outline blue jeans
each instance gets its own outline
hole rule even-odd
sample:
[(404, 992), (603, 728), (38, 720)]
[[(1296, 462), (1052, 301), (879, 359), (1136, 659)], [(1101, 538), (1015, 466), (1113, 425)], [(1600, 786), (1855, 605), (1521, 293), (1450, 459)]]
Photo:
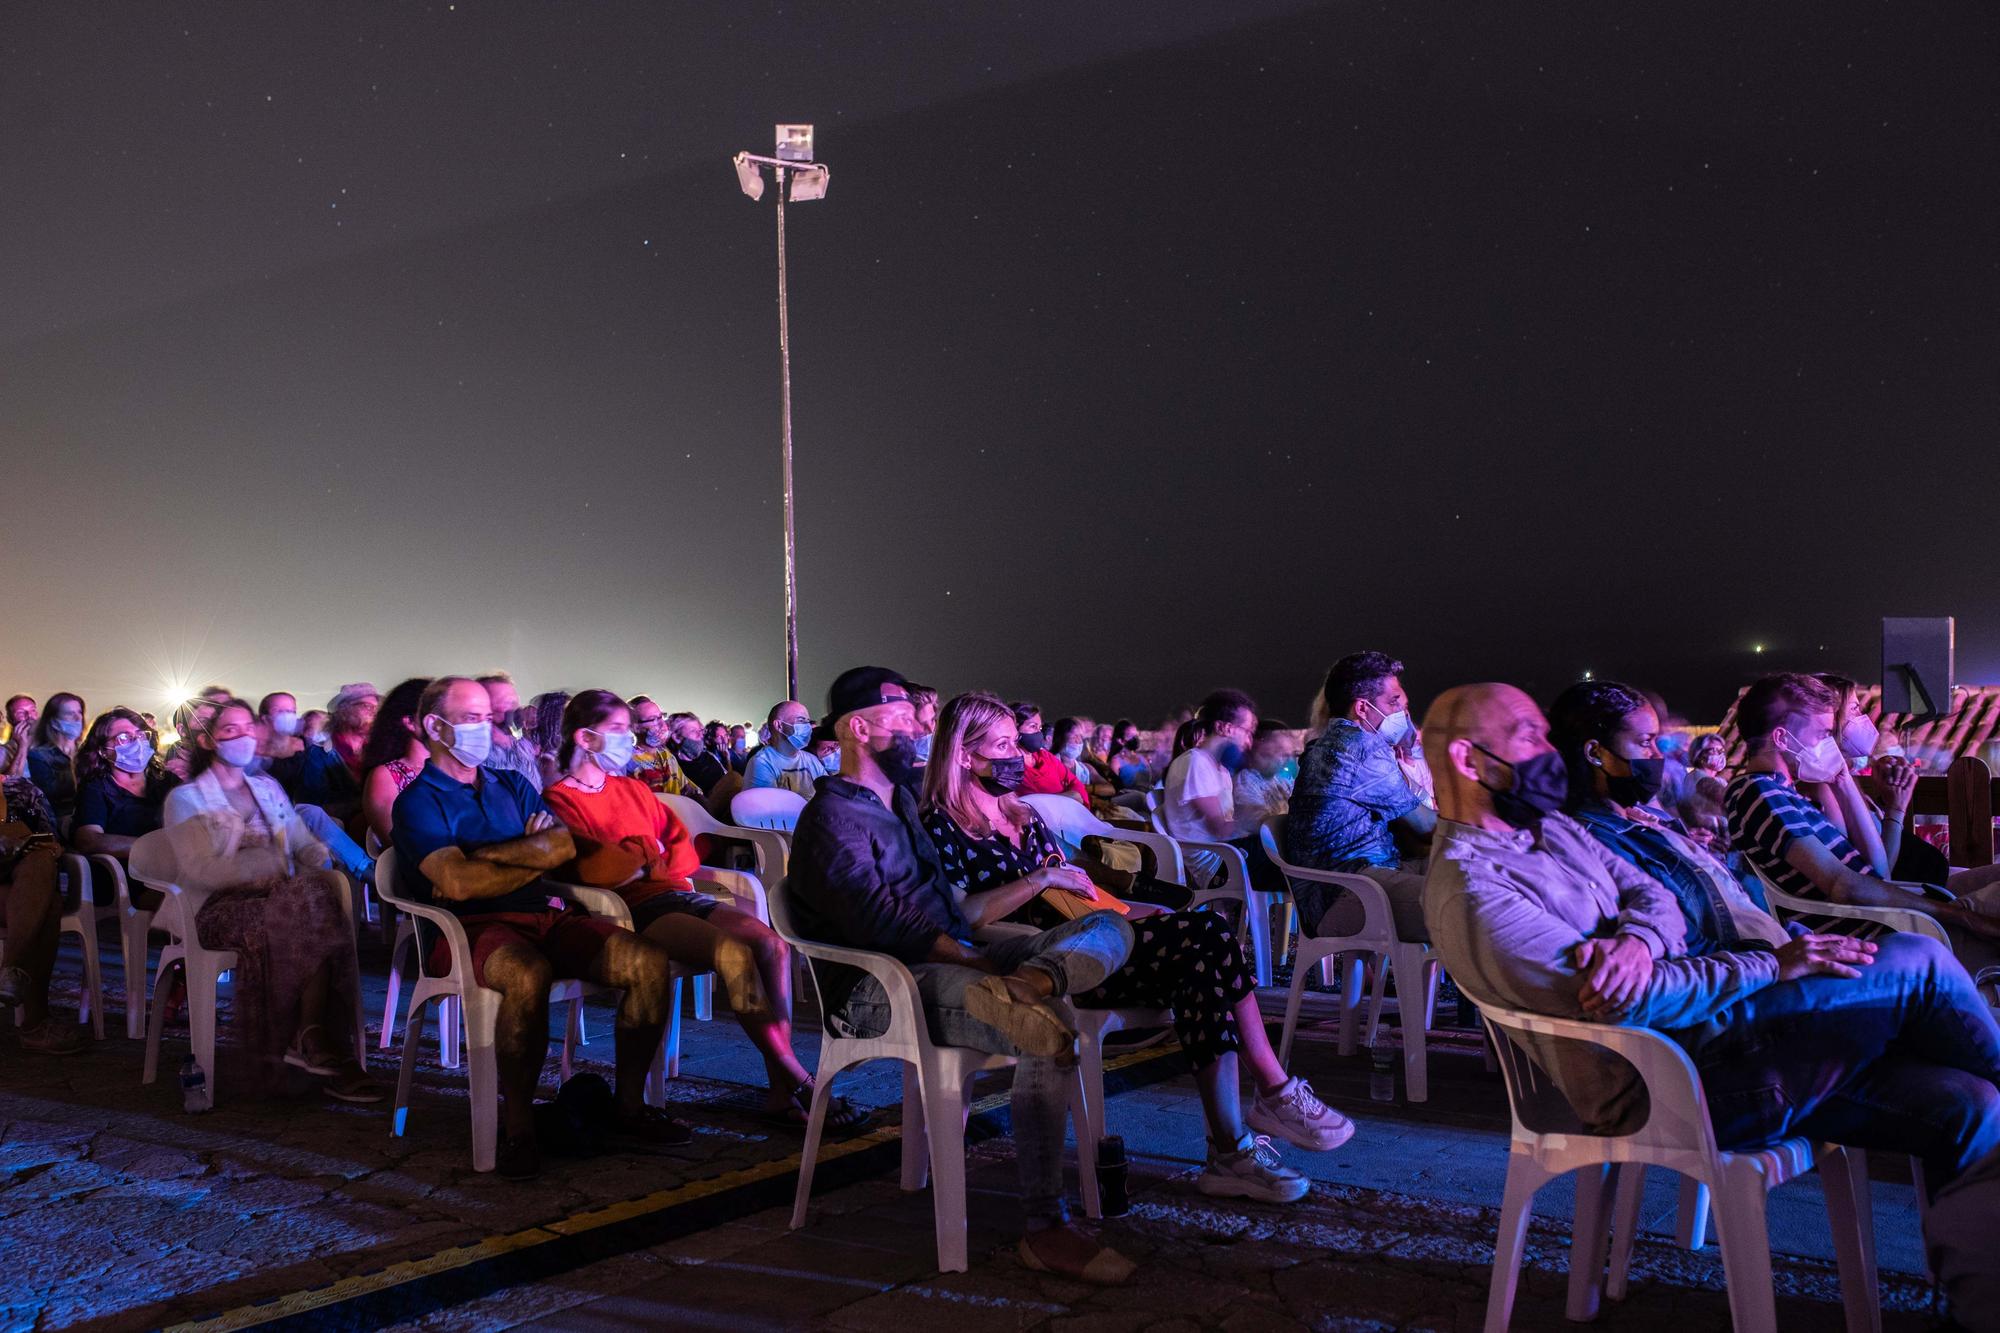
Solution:
[(1724, 1030), (1693, 1053), (1718, 1139), (1723, 1147), (1748, 1147), (1792, 1135), (1920, 1157), (1933, 1190), (2000, 1145), (2000, 1028), (1966, 972), (1945, 947), (1926, 937), (1899, 932), (1880, 941), (1875, 962), (1857, 979), (1818, 976), (1773, 984), (1743, 1000), (1719, 1017)]
[[(1051, 1058), (1022, 1056), (1016, 1067), (1011, 1094), (1012, 1129), (1029, 1230), (1064, 1224), (1068, 1217), (1063, 1197), (1062, 1158), (1070, 1073)], [(985, 947), (986, 956), (1000, 973), (1040, 969), (1052, 978), (1058, 995), (1072, 995), (1095, 989), (1126, 960), (1133, 943), (1132, 929), (1121, 916), (1101, 910), (1039, 934), (1006, 937)], [(996, 1030), (972, 1017), (964, 1008), (965, 992), (989, 974), (956, 964), (924, 963), (909, 965), (924, 1004), (929, 1034), (934, 1043), (1014, 1056), (1019, 1052)], [(857, 984), (837, 1016), (849, 1031), (865, 1034), (886, 1030), (891, 1015), (880, 983), (870, 974)]]
[(294, 807), (299, 820), (320, 841), (328, 846), (335, 864), (358, 880), (372, 880), (373, 861), (359, 845), (319, 805), (299, 804)]

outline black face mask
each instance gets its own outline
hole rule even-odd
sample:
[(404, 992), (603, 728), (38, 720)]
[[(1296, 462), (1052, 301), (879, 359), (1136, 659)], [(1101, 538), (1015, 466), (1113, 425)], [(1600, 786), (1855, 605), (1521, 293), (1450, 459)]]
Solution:
[(1017, 790), (1023, 783), (1025, 776), (1025, 760), (1019, 756), (989, 759), (990, 773), (976, 776), (985, 790), (994, 795), (1002, 795)]
[(691, 760), (699, 756), (702, 752), (704, 747), (699, 739), (689, 739), (679, 743), (676, 748), (679, 757), (685, 760)]
[(1665, 779), (1665, 761), (1661, 758), (1634, 758), (1626, 761), (1631, 771), (1627, 776), (1616, 776), (1606, 773), (1607, 795), (1611, 801), (1624, 806), (1644, 805), (1651, 802), (1663, 790)]
[(901, 786), (913, 785), (922, 772), (923, 762), (918, 753), (916, 737), (909, 733), (888, 733), (892, 743), (889, 748), (874, 751), (873, 756), (884, 775), (893, 784)]
[(1513, 783), (1506, 791), (1487, 787), (1492, 796), (1496, 815), (1512, 826), (1523, 829), (1539, 827), (1543, 818), (1561, 808), (1568, 794), (1567, 768), (1559, 751), (1550, 750), (1517, 762), (1506, 761), (1475, 742), (1476, 748), (1511, 771)]
[(1044, 732), (1021, 733), (1018, 738), (1019, 745), (1022, 750), (1030, 752), (1039, 752), (1045, 749), (1047, 745), (1047, 738)]

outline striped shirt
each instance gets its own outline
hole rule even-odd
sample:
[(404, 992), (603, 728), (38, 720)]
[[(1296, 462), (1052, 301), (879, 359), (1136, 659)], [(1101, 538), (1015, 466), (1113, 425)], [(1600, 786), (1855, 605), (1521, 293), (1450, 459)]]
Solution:
[(1838, 860), (1864, 874), (1872, 873), (1872, 866), (1839, 829), (1829, 821), (1819, 807), (1780, 774), (1748, 771), (1737, 776), (1727, 787), (1724, 803), (1730, 844), (1783, 893), (1800, 898), (1824, 898), (1811, 879), (1786, 861), (1786, 853), (1795, 841), (1809, 837), (1825, 844)]

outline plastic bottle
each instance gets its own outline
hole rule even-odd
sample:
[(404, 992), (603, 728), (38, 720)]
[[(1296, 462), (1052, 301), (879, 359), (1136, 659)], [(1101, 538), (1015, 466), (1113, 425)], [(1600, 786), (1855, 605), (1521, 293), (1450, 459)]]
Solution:
[(210, 1096), (206, 1083), (205, 1072), (190, 1053), (182, 1064), (180, 1078), (183, 1095), (184, 1110), (191, 1114), (206, 1112), (211, 1108)]
[(1124, 1142), (1121, 1136), (1107, 1136), (1099, 1141), (1096, 1168), (1099, 1187), (1101, 1212), (1105, 1216), (1121, 1216), (1129, 1211), (1128, 1180), (1128, 1166)]

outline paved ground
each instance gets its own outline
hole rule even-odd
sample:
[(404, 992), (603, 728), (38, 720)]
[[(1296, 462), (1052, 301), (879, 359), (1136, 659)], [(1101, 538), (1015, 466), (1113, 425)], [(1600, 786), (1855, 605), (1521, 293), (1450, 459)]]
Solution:
[[(1028, 1272), (1012, 1257), (1013, 1164), (997, 1111), (972, 1150), (972, 1272), (935, 1273), (928, 1196), (895, 1187), (895, 1118), (826, 1167), (808, 1228), (785, 1230), (798, 1137), (751, 1118), (760, 1067), (730, 1022), (687, 1024), (685, 1076), (671, 1087), (680, 1110), (701, 1129), (695, 1146), (674, 1156), (554, 1162), (539, 1182), (517, 1186), (471, 1172), (462, 1072), (425, 1064), (406, 1138), (391, 1137), (387, 1111), (335, 1107), (304, 1086), (258, 1101), (223, 1082), (214, 1113), (184, 1115), (175, 1078), (186, 1035), (170, 1028), (160, 1083), (140, 1085), (140, 1047), (118, 1036), (67, 1062), (23, 1055), (0, 1037), (0, 1235), (13, 1280), (0, 1291), (0, 1328), (139, 1328), (226, 1315), (232, 1327), (270, 1318), (339, 1327), (904, 1327), (1097, 1329), (1190, 1328), (1460, 1329), (1478, 1326), (1505, 1163), (1505, 1100), (1470, 1034), (1436, 1033), (1430, 1103), (1370, 1103), (1366, 1056), (1343, 1061), (1333, 1052), (1330, 1002), (1312, 999), (1294, 1065), (1361, 1122), (1356, 1140), (1336, 1154), (1291, 1156), (1317, 1183), (1297, 1207), (1215, 1206), (1192, 1189), (1202, 1129), (1192, 1084), (1172, 1049), (1139, 1052), (1116, 1074), (1109, 1123), (1132, 1147), (1134, 1209), (1104, 1230), (1145, 1268), (1134, 1287), (1104, 1292)], [(1632, 1296), (1602, 1318), (1610, 1329), (1722, 1328), (1727, 1314), (1714, 1247), (1692, 1255), (1671, 1246), (1672, 1184), (1659, 1177), (1649, 1184), (1646, 1223), (1662, 1234), (1641, 1243)], [(1784, 1328), (1838, 1327), (1837, 1293), (1818, 1188), (1808, 1179), (1778, 1191), (1771, 1212)], [(1876, 1191), (1888, 1328), (1926, 1326), (1910, 1192), (1895, 1163), (1879, 1163)], [(1569, 1194), (1559, 1181), (1544, 1194), (1516, 1328), (1560, 1326)], [(881, 1065), (842, 1078), (843, 1093), (893, 1111), (899, 1080)], [(598, 1010), (581, 1062), (602, 1069), (610, 1019)]]

